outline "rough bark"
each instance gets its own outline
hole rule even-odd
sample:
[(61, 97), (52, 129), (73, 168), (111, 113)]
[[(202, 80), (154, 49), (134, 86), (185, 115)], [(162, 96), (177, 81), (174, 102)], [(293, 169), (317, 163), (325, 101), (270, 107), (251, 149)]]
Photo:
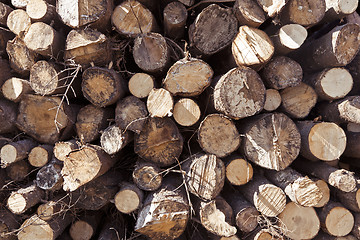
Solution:
[(182, 3), (178, 2), (171, 2), (165, 7), (163, 12), (164, 24), (164, 29), (165, 35), (173, 39), (181, 39), (184, 35), (186, 22), (188, 14), (186, 8)]
[(162, 178), (161, 171), (155, 164), (143, 161), (137, 161), (135, 168), (133, 171), (132, 176), (133, 182), (141, 189), (147, 191), (154, 191), (158, 189), (161, 186), (162, 182)]
[(6, 170), (6, 175), (12, 180), (17, 182), (18, 181), (22, 181), (27, 177), (29, 176), (31, 169), (32, 171), (31, 167), (26, 160), (20, 160), (7, 166), (5, 170)]
[(7, 20), (8, 16), (13, 10), (13, 8), (6, 4), (1, 2), (0, 5), (0, 24), (4, 26), (8, 25), (7, 24)]
[(18, 219), (11, 213), (8, 210), (4, 209), (0, 211), (0, 238), (3, 240), (13, 240), (17, 239), (15, 234), (13, 233), (12, 232), (16, 230), (19, 226)]
[(62, 189), (63, 179), (61, 172), (62, 167), (61, 162), (53, 161), (48, 164), (40, 169), (37, 173), (35, 182), (38, 187), (44, 190), (49, 190), (54, 191)]
[(98, 240), (118, 240), (120, 237), (120, 239), (125, 238), (124, 226), (125, 224), (123, 218), (120, 216), (116, 218), (114, 218), (110, 216), (106, 218), (105, 222), (100, 231), (99, 234)]
[(3, 134), (12, 132), (15, 130), (16, 130), (15, 124), (17, 115), (17, 105), (14, 103), (5, 99), (0, 99), (0, 123), (1, 121), (0, 129), (0, 133)]
[(344, 192), (340, 190), (335, 189), (335, 194), (339, 202), (340, 202), (348, 209), (354, 212), (360, 212), (360, 193), (359, 184), (357, 184), (357, 188), (354, 190), (350, 192)]

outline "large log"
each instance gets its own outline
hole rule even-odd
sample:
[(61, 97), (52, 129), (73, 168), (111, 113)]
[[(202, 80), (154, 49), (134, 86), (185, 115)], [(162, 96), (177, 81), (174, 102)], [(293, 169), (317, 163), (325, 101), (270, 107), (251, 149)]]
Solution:
[(6, 170), (6, 175), (12, 180), (17, 182), (22, 181), (27, 178), (30, 174), (31, 169), (31, 165), (25, 160), (20, 160), (7, 166), (5, 170)]
[(334, 195), (336, 195), (337, 199), (348, 209), (354, 212), (360, 212), (360, 191), (359, 184), (357, 184), (357, 188), (354, 190), (350, 192), (344, 192), (340, 190), (335, 189)]

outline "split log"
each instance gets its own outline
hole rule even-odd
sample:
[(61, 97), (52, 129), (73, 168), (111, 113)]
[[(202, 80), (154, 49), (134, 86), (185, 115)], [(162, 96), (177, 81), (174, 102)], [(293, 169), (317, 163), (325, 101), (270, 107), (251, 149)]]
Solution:
[(178, 61), (170, 67), (164, 80), (163, 79), (164, 88), (168, 90), (173, 95), (185, 96), (187, 97), (200, 95), (211, 83), (212, 78), (214, 73), (210, 65), (203, 61), (199, 59), (193, 58), (186, 58)]
[(169, 91), (163, 88), (157, 89), (156, 90), (155, 88), (151, 90), (147, 99), (147, 109), (149, 113), (150, 117), (158, 117), (162, 118), (168, 116), (168, 117), (172, 116), (173, 106), (174, 104), (172, 96)]
[(12, 192), (7, 200), (7, 208), (13, 213), (18, 215), (24, 213), (25, 211), (39, 203), (44, 197), (45, 196), (45, 192), (39, 188), (34, 184), (27, 187), (18, 189), (17, 191)]
[(52, 158), (53, 152), (53, 146), (51, 145), (47, 145), (43, 144), (45, 145), (40, 145), (33, 148), (31, 150), (28, 155), (28, 160), (31, 165), (35, 167), (42, 167), (46, 165)]
[(330, 22), (335, 20), (344, 18), (345, 16), (355, 12), (358, 6), (358, 1), (353, 1), (333, 0), (325, 0), (326, 8), (326, 10), (325, 15), (321, 22)]
[(111, 19), (112, 24), (117, 32), (128, 37), (135, 37), (139, 34), (145, 34), (151, 32), (156, 32), (158, 28), (155, 18), (151, 12), (143, 5), (140, 2), (133, 0), (123, 2), (115, 8), (112, 14)]
[(98, 226), (99, 226), (101, 219), (101, 213), (99, 212), (93, 212), (91, 213), (87, 212), (82, 216), (80, 216), (78, 220), (72, 223), (69, 230), (70, 235), (73, 240), (90, 240), (95, 234)]
[(2, 86), (2, 93), (5, 98), (11, 101), (15, 102), (19, 102), (23, 96), (32, 92), (32, 89), (28, 80), (12, 77), (5, 81), (3, 85)]
[(175, 123), (171, 119), (167, 118), (149, 118), (145, 124), (140, 134), (135, 136), (134, 141), (134, 151), (142, 158), (148, 161), (155, 163), (160, 166), (168, 166), (174, 163), (176, 163), (182, 151), (183, 145), (183, 139)]
[(266, 178), (257, 173), (250, 182), (244, 185), (238, 187), (238, 189), (243, 196), (250, 202), (254, 205), (259, 212), (268, 217), (274, 217), (280, 214), (284, 210), (286, 203), (286, 196), (283, 190), (269, 182)]
[(116, 125), (112, 125), (105, 129), (102, 133), (100, 139), (100, 143), (102, 148), (106, 153), (110, 155), (114, 154), (118, 152), (126, 146), (129, 142), (133, 140), (132, 135), (132, 134), (127, 131), (124, 131)]
[(60, 190), (62, 187), (63, 182), (63, 178), (61, 174), (62, 165), (58, 162), (57, 161), (53, 161), (40, 169), (37, 173), (35, 182), (38, 187), (44, 190), (49, 190), (53, 191)]
[(246, 67), (238, 67), (232, 69), (222, 76), (216, 84), (214, 89), (213, 98), (214, 107), (218, 111), (236, 120), (257, 114), (264, 108), (266, 89), (260, 77), (253, 69)]
[(189, 98), (181, 98), (174, 106), (173, 115), (174, 119), (179, 125), (184, 126), (191, 126), (198, 122), (200, 118), (201, 114), (200, 108), (199, 107), (197, 103), (193, 100)]
[(286, 0), (278, 0), (269, 2), (265, 0), (257, 0), (258, 3), (267, 14), (268, 16), (272, 18), (278, 15), (282, 10), (287, 2)]
[(70, 152), (66, 158), (61, 173), (64, 179), (63, 187), (64, 191), (73, 191), (77, 189), (81, 186), (104, 174), (116, 163), (117, 159), (111, 157), (102, 150), (99, 146), (93, 145), (83, 145), (78, 151)]
[(330, 101), (343, 98), (350, 92), (353, 86), (353, 79), (349, 71), (344, 68), (328, 68), (316, 73), (308, 76), (304, 78), (304, 82), (305, 82), (312, 86), (320, 99)]
[(16, 129), (15, 125), (17, 114), (17, 105), (14, 103), (5, 99), (0, 99), (0, 123), (1, 121), (0, 130), (0, 134), (3, 134), (12, 132)]
[(107, 217), (104, 224), (100, 230), (98, 240), (116, 240), (123, 239), (127, 236), (124, 235), (126, 234), (124, 230), (125, 229), (124, 225), (125, 225), (123, 218), (121, 216), (116, 218), (111, 217)]
[(13, 8), (6, 4), (1, 2), (0, 5), (0, 24), (4, 26), (7, 26), (7, 20), (8, 16), (13, 10)]
[(316, 236), (320, 229), (320, 221), (314, 208), (310, 207), (306, 207), (300, 206), (293, 202), (289, 202), (282, 213), (278, 216), (280, 224), (286, 226), (282, 230), (285, 236), (289, 237), (291, 239), (311, 239)]
[(301, 121), (298, 121), (297, 124), (298, 129), (301, 135), (301, 145), (300, 154), (306, 158), (315, 161), (319, 160), (326, 161), (332, 161), (340, 158), (346, 148), (347, 140), (344, 130), (335, 123), (325, 122)]
[(353, 172), (343, 169), (338, 169), (329, 165), (324, 162), (320, 161), (315, 162), (302, 159), (298, 159), (293, 162), (292, 166), (299, 171), (309, 174), (324, 180), (330, 185), (340, 190), (345, 192), (349, 192), (353, 191), (356, 187), (356, 179)]
[(225, 168), (226, 180), (233, 185), (238, 186), (243, 185), (247, 183), (252, 179), (253, 175), (253, 166), (242, 157), (236, 154), (234, 154), (224, 159), (225, 164)]
[(228, 155), (237, 150), (240, 145), (241, 141), (240, 135), (233, 121), (229, 118), (221, 114), (211, 114), (206, 116), (204, 120), (200, 124), (198, 131), (198, 141), (201, 147), (204, 151), (208, 153), (213, 154), (219, 157), (224, 157)]
[(133, 171), (132, 176), (133, 182), (141, 189), (147, 191), (154, 191), (156, 190), (161, 186), (162, 182), (162, 178), (161, 171), (155, 164), (147, 162), (141, 161), (137, 161), (135, 168)]
[[(269, 170), (265, 171), (265, 175), (270, 181), (284, 190), (285, 194), (289, 197), (291, 201), (302, 206), (307, 207), (313, 207), (318, 204), (322, 197), (322, 193), (317, 186), (316, 183), (306, 176), (304, 176), (291, 168), (287, 168), (280, 171)], [(289, 214), (290, 217), (294, 215)]]
[(314, 207), (318, 208), (323, 207), (329, 202), (330, 198), (330, 190), (328, 185), (327, 182), (321, 179), (314, 179), (313, 177), (313, 180), (316, 184), (318, 188), (321, 192), (322, 193), (322, 197), (318, 203)]
[(16, 181), (21, 181), (28, 177), (31, 170), (31, 167), (26, 160), (20, 160), (6, 167), (6, 174), (11, 180)]
[(279, 29), (274, 35), (270, 36), (275, 48), (275, 53), (278, 55), (285, 55), (301, 47), (302, 45), (305, 41), (308, 35), (306, 28), (299, 24), (287, 24), (283, 26), (279, 28)]
[(52, 144), (69, 134), (72, 128), (72, 124), (74, 123), (74, 115), (71, 108), (65, 104), (61, 104), (61, 99), (57, 97), (46, 97), (34, 95), (27, 95), (22, 98), (19, 107), (19, 112), (16, 124), (19, 129), (25, 132), (36, 140), (43, 143)]
[(93, 104), (99, 107), (104, 107), (116, 103), (116, 101), (123, 97), (124, 97), (126, 90), (127, 92), (125, 83), (120, 74), (111, 69), (95, 67), (91, 67), (86, 69), (83, 73), (82, 78), (82, 82), (81, 86), (84, 97), (88, 100)]
[(261, 69), (266, 63), (270, 60), (274, 53), (274, 47), (272, 42), (270, 38), (266, 33), (261, 30), (255, 28), (249, 27), (245, 25), (240, 27), (238, 32), (235, 38), (232, 43), (232, 54), (235, 61), (237, 65), (242, 66), (249, 66), (257, 70)]
[(114, 200), (116, 208), (122, 213), (127, 214), (129, 214), (141, 207), (143, 201), (144, 193), (135, 185), (130, 183), (124, 182), (122, 184), (121, 182), (121, 187), (118, 193), (115, 195)]
[(282, 56), (276, 56), (269, 61), (261, 71), (261, 76), (264, 82), (267, 87), (276, 89), (277, 90), (283, 89), (289, 87), (294, 87), (300, 84), (302, 80), (303, 76), (303, 72), (300, 64), (288, 57)]
[(138, 98), (146, 98), (149, 94), (151, 90), (155, 87), (155, 79), (151, 75), (144, 73), (137, 73), (131, 77), (128, 83), (128, 88), (131, 94)]
[(225, 167), (223, 161), (214, 155), (198, 153), (191, 156), (183, 163), (181, 168), (186, 172), (185, 180), (187, 183), (189, 191), (198, 197), (202, 199), (209, 200), (213, 199), (219, 195), (224, 185), (225, 179)]
[(146, 72), (155, 73), (153, 74), (165, 72), (168, 67), (170, 63), (170, 49), (165, 38), (161, 34), (149, 32), (149, 33), (139, 35), (135, 38), (134, 43), (133, 52), (132, 52), (135, 62), (140, 69)]
[(13, 240), (17, 239), (15, 233), (11, 233), (20, 227), (19, 226), (18, 219), (11, 213), (7, 210), (6, 209), (2, 209), (0, 212), (0, 238), (3, 240)]
[(264, 110), (269, 112), (274, 111), (281, 105), (281, 96), (279, 92), (275, 89), (267, 89), (266, 91), (266, 95), (264, 107)]
[(185, 195), (184, 190), (180, 188), (176, 185), (172, 185), (172, 183), (166, 183), (158, 190), (148, 195), (144, 202), (143, 207), (139, 212), (135, 227), (135, 231), (136, 231), (152, 239), (162, 239), (166, 240), (170, 239), (174, 239), (180, 236), (184, 231), (189, 218), (189, 207)]
[(92, 142), (100, 137), (100, 130), (105, 129), (108, 124), (109, 119), (111, 118), (113, 114), (112, 112), (113, 110), (109, 108), (102, 108), (89, 104), (79, 110), (79, 112), (77, 115), (77, 120), (75, 125), (76, 129), (77, 135), (83, 142)]
[(165, 7), (163, 12), (164, 26), (164, 32), (166, 36), (168, 36), (173, 39), (181, 39), (184, 35), (186, 22), (188, 14), (186, 9), (184, 5), (182, 3), (178, 2), (171, 2)]
[(76, 141), (74, 140), (69, 140), (71, 141), (63, 142), (59, 142), (55, 143), (53, 150), (53, 153), (56, 158), (57, 159), (61, 161), (65, 161), (66, 157), (71, 153), (69, 152), (75, 151), (79, 149), (79, 147)]
[(140, 133), (146, 121), (148, 114), (147, 109), (145, 105), (141, 100), (136, 97), (132, 96), (128, 96), (118, 101), (116, 106), (115, 113), (115, 121), (118, 126), (125, 131), (129, 130), (134, 132), (138, 134)]
[(351, 233), (358, 239), (360, 238), (360, 213), (355, 213), (353, 214), (354, 218), (354, 226)]
[(345, 208), (339, 203), (331, 201), (320, 210), (318, 214), (321, 224), (322, 230), (329, 234), (333, 236), (342, 237), (340, 236), (345, 236), (350, 233), (354, 225), (354, 218), (351, 212)]
[(31, 24), (31, 20), (27, 13), (23, 10), (21, 9), (17, 9), (8, 14), (6, 24), (9, 29), (16, 35), (18, 35), (22, 34), (28, 30), (30, 28)]
[(190, 46), (194, 47), (199, 52), (204, 55), (211, 55), (221, 50), (230, 45), (236, 34), (238, 30), (238, 22), (236, 18), (231, 9), (226, 9), (219, 6), (220, 5), (212, 4), (211, 5), (202, 10), (200, 14), (196, 18), (193, 24), (189, 28), (189, 36)]
[(247, 119), (242, 132), (246, 135), (243, 141), (242, 150), (248, 160), (262, 167), (279, 171), (284, 169), (292, 163), (297, 157), (300, 151), (301, 137), (295, 124), (291, 119), (284, 114), (280, 113), (269, 113), (256, 116), (252, 119)]
[(282, 97), (282, 102), (281, 109), (292, 117), (295, 118), (305, 118), (309, 114), (311, 110), (315, 105), (317, 101), (317, 96), (315, 91), (312, 87), (302, 82), (298, 85), (293, 87), (289, 87), (284, 89), (280, 91), (281, 99)]
[(233, 9), (235, 15), (238, 20), (238, 22), (240, 26), (245, 25), (256, 28), (260, 26), (266, 19), (267, 18), (265, 13), (256, 1), (248, 0), (236, 0)]
[(33, 22), (42, 22), (51, 25), (56, 22), (58, 17), (57, 15), (55, 6), (54, 6), (50, 4), (45, 0), (29, 0), (27, 5), (26, 6), (26, 12)]
[(0, 151), (1, 165), (2, 168), (6, 168), (9, 165), (18, 161), (25, 159), (28, 155), (31, 149), (35, 147), (37, 145), (36, 144), (33, 140), (29, 139), (24, 139), (26, 140), (21, 140), (16, 142), (12, 142), (7, 144), (2, 147)]
[(339, 202), (340, 202), (344, 205), (343, 206), (350, 210), (354, 212), (360, 212), (360, 189), (359, 187), (360, 185), (358, 184), (356, 189), (350, 192), (344, 192), (337, 189), (335, 189), (335, 194)]

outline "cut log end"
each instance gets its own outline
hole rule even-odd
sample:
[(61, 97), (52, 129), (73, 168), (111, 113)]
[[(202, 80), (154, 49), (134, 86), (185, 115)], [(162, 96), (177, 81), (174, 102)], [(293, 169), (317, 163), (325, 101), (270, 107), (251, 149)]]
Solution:
[(324, 226), (327, 232), (332, 235), (338, 237), (345, 236), (350, 233), (353, 227), (354, 223), (354, 218), (351, 212), (350, 211), (343, 207), (338, 206), (330, 209), (327, 214), (325, 219)]
[(146, 98), (149, 94), (151, 90), (155, 87), (154, 79), (152, 76), (145, 73), (137, 73), (131, 77), (128, 83), (128, 87), (131, 94), (138, 98)]
[(149, 113), (151, 117), (161, 117), (172, 116), (173, 106), (174, 104), (173, 99), (169, 91), (166, 90), (162, 88), (158, 89), (152, 89), (149, 94), (147, 101), (147, 108)]
[(281, 96), (279, 92), (275, 89), (267, 89), (266, 92), (266, 97), (264, 106), (264, 110), (271, 112), (272, 111), (276, 110), (281, 104)]
[(181, 98), (174, 106), (173, 115), (175, 120), (179, 125), (184, 126), (191, 126), (195, 124), (200, 118), (201, 113), (198, 105), (194, 100), (187, 98)]
[(277, 35), (271, 36), (272, 41), (273, 40), (275, 47), (275, 51), (279, 54), (286, 54), (301, 47), (308, 35), (306, 28), (298, 24), (288, 24), (283, 26), (279, 29), (279, 30)]
[(230, 161), (226, 166), (226, 177), (227, 179), (231, 184), (239, 186), (247, 183), (252, 179), (253, 175), (253, 169), (250, 163), (249, 163), (245, 160), (241, 158), (235, 158)]
[(259, 191), (258, 192), (254, 197), (254, 204), (258, 211), (260, 212), (266, 216), (270, 217), (274, 217), (278, 215), (285, 209), (286, 203), (286, 196), (282, 189), (279, 188), (274, 185), (270, 184), (264, 184), (259, 187)]
[(354, 190), (356, 186), (356, 180), (352, 172), (347, 171), (343, 169), (339, 169), (331, 173), (328, 178), (329, 184), (345, 192), (350, 192)]
[(115, 196), (114, 200), (116, 208), (121, 212), (125, 214), (129, 214), (137, 209), (141, 206), (143, 199), (143, 192), (133, 184), (127, 184), (122, 186), (120, 190)]
[(313, 206), (319, 208), (324, 206), (329, 202), (330, 198), (330, 190), (328, 184), (323, 180), (319, 179), (315, 181), (315, 182), (318, 188), (321, 192), (322, 193), (322, 197), (319, 202), (315, 205)]
[(147, 191), (154, 191), (158, 189), (161, 185), (162, 183), (162, 179), (161, 170), (153, 164), (149, 163), (138, 163), (132, 174), (132, 177), (135, 184), (141, 189)]
[(74, 223), (71, 226), (69, 230), (70, 235), (73, 240), (90, 240), (91, 238), (94, 234), (96, 229), (94, 229), (88, 222), (81, 220), (79, 220)]

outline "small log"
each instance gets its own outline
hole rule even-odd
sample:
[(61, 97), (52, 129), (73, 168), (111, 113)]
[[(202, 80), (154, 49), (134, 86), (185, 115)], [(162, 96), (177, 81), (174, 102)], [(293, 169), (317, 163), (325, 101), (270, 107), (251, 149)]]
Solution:
[[(284, 190), (285, 194), (289, 197), (291, 201), (302, 206), (307, 207), (313, 207), (318, 204), (322, 197), (322, 193), (318, 187), (317, 187), (316, 183), (306, 176), (304, 176), (295, 170), (291, 168), (287, 168), (280, 171), (269, 170), (265, 171), (265, 175), (270, 181)], [(294, 216), (290, 214), (289, 216)]]
[(354, 226), (351, 233), (358, 239), (360, 238), (360, 213), (355, 213), (353, 214), (354, 218)]
[(330, 198), (330, 190), (328, 185), (327, 182), (321, 179), (313, 179), (313, 180), (316, 184), (318, 188), (321, 192), (322, 193), (322, 197), (318, 203), (314, 207), (318, 208), (323, 207), (329, 202)]
[(325, 15), (321, 22), (329, 22), (340, 19), (344, 18), (346, 16), (351, 14), (356, 11), (356, 10), (358, 6), (358, 1), (353, 1), (333, 0), (325, 0), (326, 8), (326, 10)]
[(45, 221), (49, 221), (53, 218), (55, 218), (59, 215), (63, 214), (64, 209), (66, 211), (69, 207), (70, 199), (71, 198), (66, 195), (60, 194), (62, 195), (58, 195), (52, 199), (43, 204), (39, 205), (36, 212), (37, 212), (38, 217)]
[(17, 115), (17, 105), (14, 103), (5, 99), (0, 99), (0, 123), (1, 121), (0, 130), (0, 134), (3, 134), (13, 132), (16, 130), (15, 124)]
[(236, 0), (233, 9), (235, 15), (238, 20), (239, 26), (245, 25), (256, 28), (260, 26), (265, 21), (267, 17), (265, 13), (256, 1), (248, 0)]
[(287, 0), (278, 0), (269, 2), (265, 0), (257, 0), (257, 2), (267, 14), (268, 16), (272, 18), (278, 15), (282, 10), (287, 2)]
[(93, 104), (99, 107), (103, 107), (111, 105), (124, 96), (126, 91), (126, 87), (125, 83), (120, 74), (111, 69), (95, 67), (91, 67), (86, 69), (83, 73), (82, 78), (82, 82), (81, 86), (84, 97), (88, 100)]
[(7, 18), (6, 24), (9, 29), (16, 35), (18, 35), (22, 34), (28, 30), (30, 28), (31, 24), (31, 20), (27, 13), (23, 10), (21, 9), (17, 9), (11, 12), (10, 12)]
[(265, 228), (259, 229), (254, 231), (249, 235), (244, 239), (246, 240), (284, 240), (284, 238), (279, 234), (276, 231)]
[(32, 171), (31, 167), (26, 160), (20, 160), (7, 166), (5, 170), (6, 170), (6, 174), (11, 180), (16, 181), (21, 181), (25, 179), (25, 178), (29, 176), (31, 169)]
[(224, 159), (225, 164), (225, 168), (226, 180), (233, 185), (238, 186), (243, 185), (247, 183), (252, 179), (253, 175), (253, 166), (242, 157), (236, 154), (234, 154)]
[(101, 213), (99, 212), (94, 212), (90, 213), (88, 212), (82, 216), (78, 217), (80, 218), (71, 224), (69, 231), (70, 235), (73, 240), (89, 240), (94, 236), (99, 225), (101, 220)]
[(33, 22), (41, 22), (52, 25), (51, 24), (56, 22), (58, 17), (57, 15), (55, 6), (54, 6), (50, 4), (45, 0), (29, 0), (27, 5), (26, 6), (26, 12)]
[(114, 154), (118, 152), (126, 146), (133, 138), (132, 139), (132, 134), (128, 131), (124, 131), (116, 125), (112, 125), (108, 127), (102, 132), (100, 139), (100, 143), (102, 148), (106, 153), (110, 155)]
[(4, 26), (7, 26), (7, 20), (8, 16), (14, 9), (8, 5), (4, 3), (1, 2), (0, 5), (0, 24)]
[(155, 87), (155, 79), (151, 75), (144, 73), (137, 73), (131, 77), (128, 83), (128, 87), (131, 94), (138, 98), (146, 98), (149, 94), (151, 90)]
[(144, 195), (144, 193), (135, 185), (130, 183), (124, 182), (123, 182), (119, 191), (115, 196), (114, 199), (115, 205), (118, 210), (122, 213), (127, 214), (129, 214), (133, 212), (137, 209), (141, 207), (143, 201)]
[(280, 214), (284, 210), (286, 203), (286, 195), (282, 189), (274, 185), (264, 177), (257, 173), (250, 182), (244, 185), (238, 187), (238, 189), (243, 196), (250, 202), (254, 205), (259, 212), (268, 217), (274, 217)]
[(162, 182), (162, 178), (161, 171), (155, 164), (147, 162), (141, 161), (137, 161), (135, 168), (133, 171), (132, 176), (133, 182), (141, 189), (147, 191), (154, 191), (158, 189), (161, 186)]
[(335, 194), (339, 202), (341, 202), (347, 209), (352, 211), (355, 212), (360, 212), (360, 189), (359, 187), (360, 185), (358, 184), (356, 189), (350, 192), (344, 192), (337, 189), (335, 189)]
[(162, 239), (166, 240), (170, 239), (174, 239), (180, 236), (184, 231), (189, 218), (189, 207), (185, 195), (184, 190), (178, 187), (178, 185), (174, 185), (170, 182), (165, 184), (158, 190), (148, 195), (144, 202), (143, 207), (139, 212), (134, 230), (152, 239)]
[(45, 196), (45, 192), (39, 188), (34, 184), (27, 187), (18, 189), (17, 191), (12, 192), (7, 200), (7, 208), (13, 213), (18, 215), (24, 213), (25, 211), (39, 203), (44, 197)]
[(165, 36), (167, 36), (173, 39), (181, 39), (184, 35), (186, 22), (188, 14), (186, 9), (184, 5), (182, 3), (178, 2), (172, 2), (165, 6), (163, 13), (164, 23), (164, 28)]
[(281, 21), (283, 24), (292, 23), (299, 24), (305, 27), (310, 27), (320, 22), (325, 15), (326, 7), (325, 0), (317, 0), (305, 3), (301, 0), (290, 0), (286, 5), (282, 11), (281, 16)]
[(264, 106), (264, 110), (269, 112), (274, 111), (281, 105), (281, 96), (279, 92), (275, 89), (267, 89), (266, 92), (266, 97)]
[(253, 69), (246, 67), (240, 67), (232, 69), (222, 76), (216, 84), (214, 89), (213, 98), (214, 108), (218, 111), (236, 120), (254, 115), (262, 111), (265, 103), (265, 97), (266, 89), (260, 77)]
[(289, 87), (284, 89), (280, 91), (281, 99), (282, 97), (282, 102), (281, 109), (292, 117), (295, 118), (305, 118), (309, 114), (311, 110), (315, 105), (317, 101), (317, 96), (315, 91), (312, 87), (302, 82), (298, 85), (293, 87)]
[(2, 86), (2, 93), (5, 98), (11, 101), (15, 102), (19, 102), (23, 96), (27, 94), (32, 92), (32, 89), (28, 80), (12, 77), (5, 81), (3, 85)]
[(346, 147), (347, 141), (346, 136), (344, 130), (335, 123), (325, 122), (302, 121), (298, 121), (297, 126), (301, 135), (301, 145), (300, 154), (306, 158), (310, 160), (314, 160), (331, 161), (338, 159), (343, 153)]
[(275, 53), (278, 55), (285, 55), (301, 47), (308, 35), (306, 28), (299, 24), (287, 24), (283, 26), (279, 28), (279, 29), (274, 35), (270, 36), (275, 48)]
[(66, 157), (71, 153), (69, 152), (75, 151), (79, 149), (79, 147), (76, 141), (74, 140), (69, 140), (71, 141), (63, 142), (59, 142), (55, 143), (53, 150), (53, 153), (56, 158), (57, 159), (61, 161), (65, 161)]
[(314, 208), (308, 207), (300, 206), (293, 202), (289, 202), (282, 213), (278, 216), (280, 224), (286, 226), (282, 230), (285, 236), (289, 237), (291, 239), (311, 239), (316, 236), (320, 229), (320, 221)]
[(191, 126), (198, 122), (201, 116), (201, 112), (199, 107), (197, 103), (193, 100), (189, 98), (183, 98), (176, 102), (174, 106), (173, 115), (174, 119), (179, 125), (184, 126)]
[(18, 220), (15, 215), (12, 214), (12, 213), (5, 209), (2, 209), (0, 212), (0, 238), (3, 240), (13, 240), (17, 239), (15, 234), (16, 233), (12, 232), (19, 228), (19, 224)]
[(308, 76), (304, 78), (304, 82), (305, 82), (312, 86), (320, 99), (330, 101), (343, 98), (350, 92), (353, 86), (353, 79), (349, 71), (344, 68), (328, 68), (314, 74)]
[(135, 135), (134, 142), (134, 151), (142, 158), (148, 161), (155, 163), (160, 166), (168, 166), (174, 163), (176, 163), (182, 151), (183, 145), (183, 139), (175, 123), (171, 119), (167, 118), (149, 118), (145, 124), (142, 131), (139, 135)]
[(238, 32), (235, 38), (232, 43), (232, 54), (235, 61), (238, 66), (249, 66), (257, 70), (261, 69), (266, 63), (270, 60), (274, 53), (274, 47), (272, 42), (270, 38), (266, 33), (261, 30), (255, 28), (249, 27), (245, 25), (240, 27)]
[(75, 125), (76, 129), (77, 135), (83, 142), (92, 142), (100, 137), (100, 130), (105, 129), (108, 124), (109, 119), (112, 117), (112, 109), (106, 108), (102, 108), (89, 104), (79, 110), (79, 112), (77, 115), (77, 120)]
[(190, 46), (194, 47), (199, 52), (204, 55), (211, 55), (221, 50), (230, 45), (238, 30), (238, 22), (236, 18), (231, 9), (223, 8), (216, 4), (211, 4), (211, 5), (202, 10), (200, 14), (196, 18), (193, 24), (189, 28), (189, 36)]
[(174, 104), (172, 96), (169, 91), (163, 88), (157, 89), (156, 90), (155, 88), (151, 90), (147, 99), (147, 109), (150, 115), (150, 117), (160, 117), (160, 118), (168, 116), (168, 117), (172, 116), (173, 106)]
[(37, 173), (35, 182), (38, 187), (44, 190), (49, 190), (54, 191), (59, 190), (62, 188), (63, 178), (61, 174), (62, 165), (58, 162), (54, 161), (50, 163), (41, 168)]
[(1, 165), (2, 168), (6, 168), (9, 165), (18, 161), (25, 159), (28, 155), (31, 149), (35, 147), (36, 143), (32, 140), (28, 139), (24, 139), (26, 140), (21, 140), (16, 142), (12, 142), (7, 144), (2, 147), (0, 151)]
[(110, 45), (108, 40), (105, 35), (97, 31), (90, 28), (84, 28), (86, 29), (71, 30), (67, 36), (66, 41), (64, 56), (64, 60), (77, 63), (85, 67), (89, 66), (92, 61), (96, 65), (104, 65), (110, 63), (111, 54)]
[(345, 208), (340, 203), (331, 201), (321, 209), (318, 214), (321, 224), (322, 230), (329, 234), (333, 236), (342, 237), (340, 236), (345, 236), (350, 233), (354, 225), (354, 218), (351, 212)]
[(198, 153), (191, 156), (183, 163), (181, 168), (186, 172), (185, 180), (187, 183), (190, 192), (199, 198), (207, 200), (211, 200), (218, 196), (223, 187), (225, 180), (225, 167), (223, 161), (214, 155)]
[(16, 8), (23, 9), (25, 9), (28, 2), (28, 0), (11, 0), (11, 4)]
[(134, 0), (130, 0), (128, 1), (123, 1), (120, 5), (116, 6), (112, 14), (111, 19), (112, 24), (117, 32), (128, 37), (135, 37), (140, 34), (144, 34), (156, 31), (158, 28), (155, 18), (151, 12), (143, 5), (139, 2)]
[(295, 124), (291, 119), (284, 114), (280, 113), (269, 113), (256, 116), (251, 120), (247, 120), (242, 131), (245, 135), (243, 142), (242, 149), (248, 160), (262, 167), (279, 171), (284, 169), (292, 163), (297, 157), (300, 151), (301, 137)]
[(212, 78), (214, 73), (210, 65), (203, 61), (199, 59), (193, 58), (186, 58), (178, 61), (173, 65), (169, 69), (165, 78), (163, 82), (164, 86), (169, 92), (175, 96), (177, 95), (182, 96), (187, 96), (187, 97), (200, 95), (211, 83)]
[(81, 186), (104, 174), (116, 163), (117, 159), (111, 157), (102, 150), (99, 146), (93, 145), (83, 145), (78, 151), (70, 152), (68, 156), (65, 160), (61, 173), (64, 179), (63, 187), (64, 191), (73, 191), (77, 189)]
[(116, 218), (110, 217), (105, 218), (105, 222), (100, 230), (98, 240), (116, 240), (123, 239), (127, 236), (125, 236), (125, 230), (124, 232), (125, 226), (124, 219), (120, 216)]
[(132, 96), (128, 96), (118, 101), (116, 106), (115, 113), (115, 121), (118, 126), (125, 131), (129, 130), (134, 132), (138, 134), (140, 133), (146, 121), (147, 115), (148, 117), (148, 112), (145, 104), (141, 100), (136, 97)]
[(329, 165), (324, 162), (319, 161), (315, 162), (302, 159), (298, 159), (291, 165), (296, 169), (307, 174), (310, 174), (314, 176), (324, 180), (330, 185), (340, 190), (345, 192), (349, 192), (353, 191), (356, 187), (356, 179), (354, 173), (344, 169), (338, 169)]
[(53, 146), (51, 145), (47, 145), (43, 144), (45, 145), (40, 145), (35, 147), (31, 149), (28, 156), (28, 160), (31, 165), (35, 167), (42, 167), (46, 165), (51, 159), (53, 154)]
[(301, 66), (295, 61), (288, 57), (282, 56), (276, 56), (269, 61), (261, 71), (261, 76), (264, 82), (267, 87), (276, 89), (277, 90), (283, 89), (289, 87), (294, 87), (300, 84), (302, 80), (303, 76), (303, 72)]
[(198, 131), (198, 141), (201, 147), (204, 151), (209, 153), (214, 154), (219, 157), (224, 157), (228, 155), (237, 150), (240, 145), (241, 141), (240, 135), (233, 121), (229, 118), (221, 114), (210, 114), (201, 122)]
[(132, 52), (135, 62), (140, 69), (146, 72), (155, 73), (153, 74), (165, 72), (168, 67), (170, 63), (170, 49), (165, 38), (161, 34), (149, 32), (149, 33), (139, 35), (135, 38), (134, 43), (133, 52)]

